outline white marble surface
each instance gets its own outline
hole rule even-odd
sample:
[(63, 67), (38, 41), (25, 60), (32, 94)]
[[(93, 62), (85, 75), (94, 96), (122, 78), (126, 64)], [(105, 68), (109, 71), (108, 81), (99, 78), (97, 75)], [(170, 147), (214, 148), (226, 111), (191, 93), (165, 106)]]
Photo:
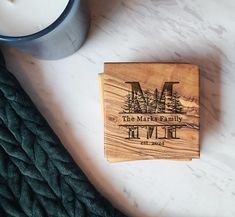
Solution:
[[(59, 61), (41, 61), (20, 53), (13, 49), (4, 48), (9, 68), (15, 75), (49, 122), (67, 148), (95, 185), (119, 207), (130, 216), (143, 217), (235, 217), (235, 106), (234, 102), (235, 64), (235, 1), (231, 0), (120, 0), (91, 0), (92, 22), (91, 32), (84, 46), (75, 55)], [(99, 99), (99, 86), (97, 74), (103, 70), (104, 61), (163, 61), (186, 62), (200, 64), (201, 72), (201, 159), (188, 162), (160, 161), (140, 161), (114, 164), (110, 164), (105, 161), (103, 151), (103, 127)]]

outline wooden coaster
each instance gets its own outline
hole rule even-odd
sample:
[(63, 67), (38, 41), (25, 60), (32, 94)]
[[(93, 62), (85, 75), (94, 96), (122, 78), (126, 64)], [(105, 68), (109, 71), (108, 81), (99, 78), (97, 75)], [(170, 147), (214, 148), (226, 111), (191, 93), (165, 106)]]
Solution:
[(104, 131), (105, 155), (108, 161), (113, 162), (117, 162), (134, 160), (155, 159), (188, 160), (200, 157), (199, 136), (199, 70), (196, 65), (184, 64), (141, 63), (105, 63), (105, 72), (100, 75), (102, 98), (102, 104), (104, 115)]

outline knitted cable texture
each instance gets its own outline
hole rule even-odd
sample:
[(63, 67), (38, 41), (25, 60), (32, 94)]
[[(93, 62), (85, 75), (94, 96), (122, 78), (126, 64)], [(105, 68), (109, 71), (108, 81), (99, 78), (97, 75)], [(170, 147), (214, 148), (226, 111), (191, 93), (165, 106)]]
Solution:
[(106, 199), (102, 197), (90, 183), (82, 171), (74, 162), (42, 116), (11, 73), (6, 68), (4, 58), (0, 52), (0, 217), (4, 216), (15, 217), (116, 217), (124, 217), (124, 215), (114, 208)]

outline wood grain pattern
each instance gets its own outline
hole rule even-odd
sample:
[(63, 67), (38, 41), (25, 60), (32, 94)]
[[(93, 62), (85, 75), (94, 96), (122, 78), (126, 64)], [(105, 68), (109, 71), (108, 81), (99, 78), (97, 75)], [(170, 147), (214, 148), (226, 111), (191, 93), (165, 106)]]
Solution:
[(188, 160), (195, 158), (199, 158), (200, 153), (199, 140), (199, 70), (196, 65), (184, 64), (143, 63), (142, 63), (106, 63), (104, 73), (100, 75), (104, 117), (104, 125), (105, 155), (108, 161), (113, 162), (117, 162), (134, 160), (155, 159)]

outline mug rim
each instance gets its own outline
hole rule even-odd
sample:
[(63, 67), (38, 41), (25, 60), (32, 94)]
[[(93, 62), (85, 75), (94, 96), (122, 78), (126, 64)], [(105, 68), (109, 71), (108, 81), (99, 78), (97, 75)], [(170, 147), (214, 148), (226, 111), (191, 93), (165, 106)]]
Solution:
[(27, 35), (19, 36), (15, 36), (1, 35), (0, 33), (0, 43), (2, 42), (9, 43), (13, 42), (14, 43), (25, 42), (33, 40), (41, 37), (47, 34), (52, 31), (63, 22), (66, 17), (67, 17), (73, 6), (76, 0), (69, 0), (69, 1), (63, 12), (61, 14), (54, 22), (47, 27), (35, 33)]

